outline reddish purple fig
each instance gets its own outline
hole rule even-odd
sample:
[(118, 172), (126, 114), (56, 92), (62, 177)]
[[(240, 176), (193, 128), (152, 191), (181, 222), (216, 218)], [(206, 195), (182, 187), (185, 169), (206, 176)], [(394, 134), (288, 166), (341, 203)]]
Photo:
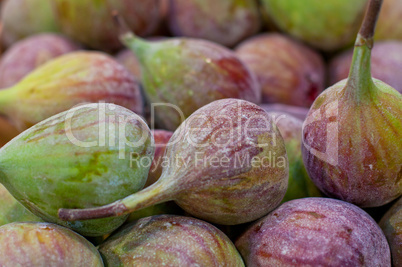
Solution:
[(210, 222), (231, 225), (247, 222), (260, 218), (276, 207), (282, 199), (286, 191), (288, 178), (288, 166), (284, 142), (271, 117), (260, 107), (247, 101), (234, 99), (226, 99), (216, 101), (197, 110), (175, 131), (164, 154), (169, 160), (169, 164), (163, 167), (162, 175), (157, 182), (137, 193), (123, 199), (102, 207), (90, 209), (60, 209), (59, 217), (64, 220), (74, 221), (84, 219), (108, 217), (125, 214), (169, 200), (173, 200), (188, 213)]
[(206, 39), (220, 44), (226, 46), (233, 46), (242, 40), (257, 33), (261, 25), (261, 21), (257, 1), (253, 0), (227, 0), (223, 1), (207, 0), (171, 0), (170, 5), (169, 24), (171, 32), (176, 36), (185, 36), (195, 38)]
[(310, 107), (317, 96), (324, 90), (325, 70), (323, 59), (319, 53), (300, 43), (284, 35), (276, 33), (270, 33), (257, 36), (247, 40), (240, 44), (236, 49), (236, 54), (256, 75), (261, 86), (263, 103), (278, 103), (306, 107)]
[(141, 79), (141, 70), (140, 65), (137, 58), (134, 53), (130, 50), (129, 49), (125, 49), (121, 51), (115, 56), (115, 57), (117, 61), (121, 64), (134, 75), (137, 79)]
[(99, 246), (99, 250), (107, 266), (206, 266), (210, 267), (227, 266), (233, 266), (240, 267), (244, 266), (243, 260), (233, 244), (228, 237), (223, 234), (219, 229), (210, 224), (194, 218), (187, 217), (162, 215), (144, 218), (123, 228), (107, 239), (104, 243)]
[(39, 66), (52, 59), (62, 55), (79, 49), (78, 45), (62, 35), (52, 34), (38, 34), (24, 39), (11, 46), (3, 55), (0, 61), (0, 88), (10, 87), (20, 81), (25, 76)]
[(385, 237), (378, 225), (366, 212), (354, 205), (338, 200), (326, 198), (306, 198), (288, 201), (249, 228), (235, 243), (247, 266), (251, 267), (258, 266), (365, 266), (370, 267), (391, 266), (390, 250)]
[(315, 100), (303, 125), (303, 141), (302, 152), (305, 165), (310, 177), (320, 190), (329, 196), (347, 201), (362, 207), (372, 207), (381, 206), (392, 201), (402, 195), (402, 122), (402, 95), (390, 86), (381, 81), (371, 77), (370, 58), (375, 22), (381, 6), (382, 0), (371, 0), (363, 25), (357, 38), (349, 77), (327, 89)]
[(304, 121), (307, 116), (309, 109), (307, 108), (282, 104), (261, 104), (260, 107), (264, 109), (267, 112), (276, 112), (290, 115), (303, 121)]
[[(385, 42), (377, 42), (372, 50), (371, 65), (371, 72), (373, 77), (381, 80), (394, 88), (402, 94), (402, 42), (396, 41), (387, 41)], [(333, 58), (329, 66), (329, 79), (331, 84), (333, 84), (347, 78), (350, 71), (350, 67), (353, 57), (353, 50), (349, 50), (344, 52)]]

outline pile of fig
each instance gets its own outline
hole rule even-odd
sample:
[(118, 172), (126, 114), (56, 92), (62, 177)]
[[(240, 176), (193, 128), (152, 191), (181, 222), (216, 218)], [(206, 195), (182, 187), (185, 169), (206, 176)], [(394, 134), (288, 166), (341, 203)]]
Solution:
[(402, 263), (402, 29), (398, 20), (402, 14), (401, 0), (221, 0), (0, 0), (0, 266), (234, 266), (363, 266), (400, 267)]

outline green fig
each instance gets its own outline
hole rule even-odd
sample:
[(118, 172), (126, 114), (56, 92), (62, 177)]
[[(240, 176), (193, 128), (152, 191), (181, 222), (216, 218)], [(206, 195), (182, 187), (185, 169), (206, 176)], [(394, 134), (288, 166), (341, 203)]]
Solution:
[(136, 114), (120, 106), (105, 103), (82, 105), (54, 116), (34, 126), (22, 133), (0, 149), (0, 181), (14, 197), (33, 213), (46, 221), (56, 223), (72, 229), (86, 236), (99, 236), (113, 231), (125, 221), (128, 216), (121, 216), (113, 218), (72, 222), (66, 222), (58, 219), (57, 212), (60, 207), (69, 208), (85, 208), (101, 206), (127, 196), (143, 188), (149, 171), (149, 165), (139, 166), (131, 163), (133, 158), (151, 162), (154, 152), (152, 135), (146, 123)]
[(341, 81), (324, 91), (314, 102), (303, 125), (303, 143), (302, 148), (303, 160), (310, 177), (320, 190), (331, 197), (338, 198), (362, 207), (373, 207), (385, 205), (402, 195), (402, 95), (393, 88), (381, 81), (371, 77), (371, 51), (376, 20), (383, 0), (371, 0), (359, 34), (356, 41), (352, 63), (348, 79)]

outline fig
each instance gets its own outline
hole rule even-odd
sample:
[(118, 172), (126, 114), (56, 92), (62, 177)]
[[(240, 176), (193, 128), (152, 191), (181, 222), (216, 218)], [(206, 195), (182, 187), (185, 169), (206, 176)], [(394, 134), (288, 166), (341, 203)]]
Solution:
[(344, 0), (329, 0), (325, 1), (317, 0), (306, 0), (302, 1), (296, 0), (262, 0), (262, 6), (268, 15), (270, 19), (279, 29), (292, 36), (316, 48), (326, 51), (331, 51), (339, 49), (351, 44), (358, 31), (359, 23), (363, 16), (368, 0), (358, 0), (354, 1)]
[(13, 138), (18, 135), (19, 132), (10, 122), (0, 115), (0, 148)]
[(117, 105), (101, 103), (82, 105), (56, 115), (35, 125), (22, 133), (0, 149), (0, 181), (15, 198), (33, 213), (46, 221), (62, 225), (71, 229), (85, 236), (100, 236), (111, 232), (116, 229), (126, 220), (127, 216), (111, 218), (72, 222), (61, 221), (57, 216), (57, 212), (60, 207), (69, 208), (85, 208), (101, 206), (125, 197), (143, 188), (149, 171), (149, 165), (139, 166), (130, 163), (132, 158), (151, 162), (154, 152), (152, 135), (148, 127), (141, 117), (129, 110)]
[(144, 218), (136, 222), (131, 224), (109, 237), (104, 243), (99, 246), (99, 250), (107, 266), (219, 266), (244, 266), (243, 260), (233, 244), (222, 232), (212, 225), (203, 221), (194, 218), (179, 216), (163, 215)]
[(101, 256), (95, 247), (83, 237), (68, 229), (51, 223), (39, 223), (19, 222), (5, 225), (0, 228), (0, 266), (58, 266), (62, 267), (79, 266), (85, 267), (90, 266), (104, 266)]
[[(402, 42), (396, 41), (385, 41), (381, 42), (376, 42), (376, 43), (372, 50), (371, 65), (371, 70), (372, 76), (386, 83), (401, 93), (402, 93)], [(353, 50), (348, 50), (334, 57), (331, 61), (329, 67), (329, 79), (331, 84), (333, 84), (347, 78), (350, 71), (350, 67), (353, 57)]]
[(141, 72), (140, 65), (137, 58), (134, 53), (130, 50), (129, 49), (125, 49), (121, 51), (115, 56), (115, 57), (117, 61), (121, 64), (134, 75), (137, 79), (141, 79)]
[(42, 221), (40, 218), (34, 215), (29, 211), (21, 204), (9, 193), (5, 187), (0, 184), (0, 226), (10, 223), (14, 222), (35, 221)]
[(352, 204), (335, 199), (323, 198), (304, 198), (286, 202), (250, 227), (235, 243), (247, 266), (368, 266), (391, 266), (390, 250), (385, 237), (378, 225), (366, 212)]
[(290, 115), (304, 121), (309, 111), (309, 108), (295, 106), (282, 104), (261, 104), (260, 107), (262, 108), (267, 112), (276, 112)]
[(115, 19), (122, 33), (121, 38), (125, 45), (133, 51), (140, 63), (142, 76), (142, 83), (145, 95), (153, 110), (156, 124), (160, 128), (172, 131), (176, 130), (180, 123), (198, 109), (216, 100), (228, 98), (234, 98), (246, 100), (255, 103), (259, 103), (261, 94), (260, 88), (256, 79), (248, 68), (231, 50), (219, 45), (205, 40), (186, 38), (173, 38), (149, 42), (134, 35), (124, 27), (124, 23), (117, 15)]
[(381, 220), (379, 224), (383, 231), (387, 239), (390, 246), (392, 258), (393, 266), (402, 266), (402, 198), (400, 198), (387, 212)]
[(34, 34), (45, 32), (59, 32), (59, 29), (52, 12), (51, 4), (52, 0), (9, 0), (3, 2), (1, 8), (2, 36), (2, 42), (4, 46), (8, 47), (17, 41)]
[(100, 50), (113, 51), (122, 48), (122, 44), (119, 42), (118, 35), (113, 23), (112, 12), (118, 12), (127, 22), (130, 28), (138, 35), (143, 36), (152, 34), (158, 28), (160, 19), (159, 0), (89, 0), (85, 1), (77, 0), (54, 0), (52, 1), (55, 18), (59, 24), (62, 32), (73, 39), (78, 41), (92, 48)]
[(107, 217), (125, 214), (169, 200), (174, 200), (185, 211), (194, 216), (213, 223), (232, 225), (248, 222), (260, 218), (279, 205), (286, 191), (288, 178), (288, 165), (284, 142), (278, 130), (267, 113), (258, 106), (247, 101), (235, 99), (224, 99), (215, 101), (201, 108), (192, 114), (174, 133), (166, 149), (165, 155), (169, 162), (163, 168), (162, 174), (158, 181), (146, 188), (126, 198), (102, 207), (90, 209), (60, 209), (59, 216), (62, 220), (67, 220), (71, 221)]
[(231, 47), (235, 45), (240, 41), (255, 34), (259, 31), (261, 24), (257, 1), (253, 0), (228, 0), (224, 1), (204, 0), (170, 0), (170, 10), (168, 18), (169, 27), (174, 36), (183, 36), (202, 39), (206, 39), (222, 45)]
[(237, 56), (251, 69), (256, 76), (261, 86), (262, 96), (262, 103), (280, 103), (290, 105), (306, 107), (310, 107), (314, 100), (324, 90), (325, 72), (325, 67), (322, 57), (319, 53), (300, 43), (282, 34), (276, 33), (262, 34), (246, 40), (236, 47), (235, 51)]
[(308, 197), (319, 197), (323, 195), (310, 179), (304, 166), (301, 150), (302, 130), (303, 121), (285, 113), (277, 112), (268, 112), (268, 114), (272, 116), (274, 121), (280, 132), (284, 140), (289, 162), (289, 178), (287, 190), (282, 202), (285, 202), (294, 199)]
[(376, 29), (375, 38), (377, 40), (398, 40), (402, 41), (402, 25), (398, 22), (402, 14), (402, 2), (399, 0), (386, 0), (383, 5), (381, 13), (380, 13)]
[(143, 103), (138, 81), (121, 65), (111, 57), (101, 52), (78, 51), (66, 54), (56, 58), (38, 67), (15, 85), (6, 89), (0, 90), (0, 114), (6, 115), (20, 130), (24, 130), (41, 121), (81, 103), (102, 101), (121, 105), (141, 115), (143, 111)]
[(349, 77), (325, 90), (314, 102), (303, 125), (303, 140), (302, 151), (304, 163), (310, 177), (320, 190), (330, 197), (342, 199), (362, 207), (373, 207), (385, 205), (402, 195), (402, 157), (400, 151), (402, 151), (402, 95), (390, 86), (381, 81), (371, 77), (370, 64), (370, 59), (375, 23), (383, 0), (371, 0), (367, 13), (356, 41)]
[(67, 38), (61, 35), (46, 33), (48, 34), (40, 34), (31, 36), (15, 43), (4, 53), (0, 61), (0, 88), (10, 87), (18, 82), (37, 67), (52, 59), (62, 55), (79, 49), (79, 46)]

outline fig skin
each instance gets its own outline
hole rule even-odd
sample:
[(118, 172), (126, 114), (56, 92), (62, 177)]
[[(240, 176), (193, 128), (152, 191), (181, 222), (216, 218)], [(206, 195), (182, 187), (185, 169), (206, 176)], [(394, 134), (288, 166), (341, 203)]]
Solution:
[(38, 67), (17, 84), (9, 88), (0, 91), (0, 113), (5, 114), (16, 127), (21, 131), (26, 129), (39, 122), (82, 103), (99, 102), (113, 103), (127, 108), (142, 116), (143, 110), (143, 102), (138, 81), (133, 77), (131, 73), (110, 56), (101, 52), (77, 51), (60, 56)]
[(99, 246), (99, 250), (104, 260), (106, 265), (111, 266), (210, 266), (244, 266), (243, 260), (233, 244), (220, 230), (206, 222), (194, 218), (168, 215), (161, 215), (144, 218), (127, 226), (110, 237), (105, 242)]
[(28, 37), (12, 45), (2, 56), (0, 62), (0, 88), (10, 87), (18, 82), (37, 67), (52, 59), (62, 55), (80, 49), (78, 45), (62, 35), (46, 33), (47, 34), (39, 34)]
[(94, 49), (108, 51), (115, 51), (123, 47), (118, 38), (118, 32), (113, 23), (112, 12), (117, 11), (124, 19), (132, 30), (140, 36), (150, 35), (158, 28), (161, 17), (159, 7), (159, 0), (88, 0), (84, 1), (78, 0), (52, 0), (55, 19), (60, 26), (62, 32), (73, 39), (82, 43)]
[(280, 104), (260, 104), (260, 107), (264, 109), (267, 112), (277, 112), (290, 115), (299, 119), (303, 121), (305, 120), (309, 111), (309, 108), (306, 108), (288, 105)]
[(139, 80), (141, 79), (141, 68), (137, 58), (134, 53), (130, 50), (129, 49), (125, 49), (121, 51), (115, 56), (115, 57), (117, 61), (121, 64), (128, 70)]
[[(372, 50), (371, 69), (372, 76), (388, 84), (402, 94), (402, 42), (396, 41), (384, 41), (382, 42), (376, 42)], [(348, 77), (349, 71), (353, 56), (353, 50), (348, 50), (334, 57), (331, 61), (329, 67), (329, 80), (331, 84), (338, 82)]]
[(402, 15), (402, 2), (398, 0), (385, 0), (382, 6), (381, 12), (379, 16), (376, 28), (375, 39), (380, 41), (381, 40), (397, 40), (402, 41), (402, 25), (398, 22)]
[(352, 204), (338, 200), (326, 198), (306, 198), (288, 201), (249, 228), (235, 243), (247, 266), (368, 266), (391, 266), (391, 259), (390, 250), (385, 237), (378, 225), (366, 212)]
[[(109, 104), (88, 104), (56, 115), (34, 126), (22, 133), (0, 149), (0, 181), (15, 198), (33, 213), (46, 221), (62, 225), (71, 229), (85, 236), (100, 236), (111, 232), (116, 229), (126, 220), (127, 216), (103, 219), (72, 222), (66, 222), (58, 219), (57, 212), (59, 208), (86, 208), (104, 205), (122, 198), (142, 189), (149, 171), (149, 166), (138, 166), (130, 163), (133, 154), (142, 159), (151, 162), (154, 152), (153, 139), (150, 131), (144, 120), (131, 111), (120, 106)], [(142, 141), (139, 145), (131, 144)]]
[(227, 0), (223, 1), (205, 0), (170, 0), (170, 10), (168, 18), (169, 27), (174, 36), (184, 36), (194, 38), (205, 39), (225, 46), (232, 47), (242, 40), (257, 33), (260, 28), (261, 24), (257, 1), (251, 0)]
[(325, 82), (325, 67), (323, 59), (319, 53), (308, 47), (282, 34), (276, 33), (268, 33), (256, 36), (246, 40), (240, 44), (235, 49), (235, 53), (250, 69), (256, 76), (261, 86), (262, 96), (262, 103), (278, 103), (296, 106), (306, 107), (310, 107), (317, 96), (324, 90)]
[(95, 247), (83, 237), (68, 229), (54, 224), (44, 223), (19, 222), (5, 225), (0, 228), (0, 262), (0, 266), (58, 266), (62, 267), (79, 266), (85, 267), (90, 266), (104, 266), (101, 256)]
[(402, 197), (397, 202), (393, 204), (393, 205), (382, 218), (379, 224), (384, 233), (387, 238), (391, 251), (393, 266), (402, 266)]
[(359, 29), (360, 23), (363, 17), (366, 5), (369, 0), (358, 0), (354, 1), (344, 0), (332, 0), (328, 1), (314, 0), (306, 0), (302, 1), (296, 0), (262, 0), (262, 7), (267, 13), (270, 19), (278, 28), (291, 36), (300, 40), (316, 48), (326, 51), (333, 51), (353, 44), (354, 39)]

